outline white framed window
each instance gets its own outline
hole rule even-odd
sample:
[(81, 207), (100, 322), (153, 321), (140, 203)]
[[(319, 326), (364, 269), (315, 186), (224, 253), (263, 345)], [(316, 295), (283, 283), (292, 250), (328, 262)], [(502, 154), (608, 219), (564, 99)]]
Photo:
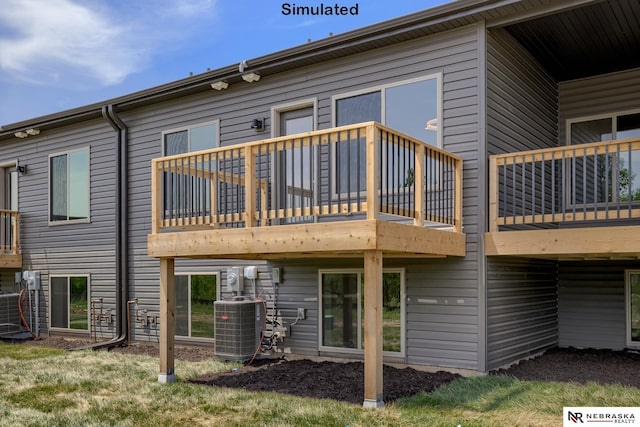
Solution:
[[(13, 162), (0, 165), (0, 208), (9, 211), (18, 211), (18, 173), (17, 169), (18, 161)], [(16, 218), (6, 212), (0, 213), (0, 251), (4, 251), (10, 253), (17, 249), (13, 247), (16, 222)]]
[[(442, 147), (442, 82), (442, 73), (438, 73), (425, 76), (332, 96), (333, 126), (340, 126), (371, 121), (375, 121), (436, 147)], [(357, 192), (366, 190), (366, 154), (364, 140), (360, 138), (341, 144), (332, 155), (335, 187), (334, 194), (353, 193), (355, 188)], [(383, 153), (381, 171), (383, 172), (388, 168), (399, 168)]]
[(162, 152), (163, 156), (167, 156), (217, 148), (220, 144), (220, 131), (219, 120), (212, 121), (168, 130), (162, 132)]
[[(271, 175), (277, 178), (272, 182), (272, 193), (274, 197), (274, 204), (280, 209), (311, 207), (313, 203), (317, 169), (316, 160), (319, 154), (316, 146), (295, 147), (293, 143), (273, 158)], [(271, 108), (272, 126), (272, 137), (296, 135), (317, 130), (317, 97), (274, 106)], [(287, 223), (312, 221), (314, 217), (304, 217), (299, 219), (286, 219)]]
[(625, 270), (625, 297), (626, 319), (626, 343), (628, 347), (640, 348), (640, 270)]
[[(624, 151), (617, 152), (614, 147), (607, 152), (593, 156), (588, 156), (586, 160), (579, 159), (568, 165), (569, 169), (567, 184), (572, 191), (567, 195), (569, 205), (589, 205), (612, 202), (635, 202), (640, 201), (640, 150), (630, 150), (623, 147)], [(631, 110), (571, 119), (566, 120), (566, 145), (574, 145), (625, 139), (630, 138), (640, 138), (640, 110)], [(581, 185), (583, 175), (587, 178), (587, 182)]]
[(76, 222), (88, 222), (90, 218), (90, 150), (89, 147), (66, 152), (49, 155), (49, 224)]
[(219, 273), (188, 273), (186, 274), (175, 274), (174, 278), (175, 282), (175, 335), (190, 338), (214, 339), (214, 302), (220, 298)]
[[(342, 269), (338, 270), (319, 270), (319, 347), (321, 351), (352, 353), (362, 353), (364, 349), (364, 313), (365, 307), (363, 295), (364, 274), (362, 269)], [(405, 356), (405, 274), (403, 269), (384, 269), (383, 274), (383, 350), (385, 354), (396, 356)]]
[(336, 95), (332, 97), (333, 119), (333, 126), (340, 126), (370, 121), (375, 121), (402, 132), (419, 140), (438, 147), (442, 146), (441, 124), (442, 108), (442, 73), (437, 73), (429, 75)]
[(272, 119), (271, 136), (274, 137), (283, 136), (312, 131), (317, 129), (318, 102), (317, 98), (310, 98), (291, 102), (277, 105), (271, 107), (271, 115)]
[(90, 275), (50, 275), (49, 280), (49, 291), (50, 303), (49, 316), (50, 328), (55, 329), (69, 329), (74, 330), (89, 331), (89, 311), (90, 279)]

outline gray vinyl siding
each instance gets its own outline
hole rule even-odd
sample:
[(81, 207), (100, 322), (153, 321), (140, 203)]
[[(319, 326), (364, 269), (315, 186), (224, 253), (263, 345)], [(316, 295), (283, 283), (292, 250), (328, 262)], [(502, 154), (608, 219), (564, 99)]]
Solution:
[(478, 305), (477, 272), (474, 264), (467, 260), (451, 258), (425, 261), (419, 264), (409, 264), (406, 269), (407, 321), (407, 354), (406, 363), (474, 369), (481, 369), (478, 365)]
[[(277, 287), (277, 302), (276, 306), (286, 325), (290, 325), (296, 320), (298, 307), (306, 309), (306, 319), (300, 320), (294, 325), (289, 328), (289, 334), (280, 346), (284, 352), (291, 352), (299, 354), (318, 355), (318, 347), (319, 303), (318, 298), (319, 266), (310, 267), (305, 265), (287, 264), (273, 264), (281, 268), (281, 282)], [(332, 265), (326, 261), (320, 265)]]
[(494, 154), (554, 147), (557, 143), (557, 102), (558, 92), (556, 84), (536, 60), (504, 30), (497, 29), (489, 31), (488, 44), (487, 108), (488, 114), (488, 146), (489, 154)]
[[(494, 154), (551, 147), (557, 145), (557, 85), (536, 60), (503, 29), (493, 29), (488, 32), (487, 47), (487, 148), (490, 155)], [(504, 258), (487, 258), (487, 361), (489, 370), (508, 364), (557, 344), (557, 309), (555, 263), (545, 261)]]
[(625, 280), (625, 269), (640, 269), (640, 263), (626, 263), (618, 261), (602, 262), (589, 262), (563, 262), (559, 263), (558, 303), (559, 307), (559, 346), (564, 347), (622, 349), (626, 347)]
[[(0, 156), (0, 164), (18, 160), (21, 165), (27, 165), (29, 173), (18, 177), (18, 185), (20, 220), (20, 242), (23, 259), (23, 270), (40, 271), (42, 280), (40, 322), (41, 333), (46, 332), (48, 323), (49, 279), (51, 275), (90, 275), (90, 298), (104, 298), (105, 306), (115, 304), (115, 173), (115, 139), (113, 129), (102, 120), (93, 120), (81, 124), (47, 131), (26, 140), (16, 139), (3, 144)], [(49, 172), (49, 155), (87, 147), (90, 151), (90, 223), (63, 223), (48, 225)], [(13, 272), (2, 274), (3, 290), (7, 281), (12, 280)], [(113, 336), (113, 329), (105, 326), (101, 334), (106, 337)]]
[(489, 369), (495, 369), (558, 345), (558, 310), (556, 261), (550, 261), (504, 257), (488, 257), (487, 299), (488, 333), (488, 355)]

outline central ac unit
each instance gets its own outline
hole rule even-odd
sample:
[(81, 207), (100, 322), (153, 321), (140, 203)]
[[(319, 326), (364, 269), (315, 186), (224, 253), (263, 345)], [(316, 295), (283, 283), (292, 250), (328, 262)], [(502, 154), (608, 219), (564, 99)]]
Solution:
[(4, 294), (0, 295), (0, 336), (7, 336), (21, 333), (22, 331), (19, 309), (19, 294), (15, 293), (16, 294)]
[(215, 321), (215, 354), (219, 357), (226, 360), (245, 361), (251, 359), (260, 343), (260, 337), (264, 320), (262, 306), (260, 302), (248, 300), (238, 301), (214, 301)]

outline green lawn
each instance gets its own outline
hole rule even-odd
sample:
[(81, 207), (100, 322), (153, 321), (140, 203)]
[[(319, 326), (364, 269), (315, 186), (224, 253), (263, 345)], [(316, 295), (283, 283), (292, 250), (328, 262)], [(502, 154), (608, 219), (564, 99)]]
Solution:
[(252, 393), (241, 390), (208, 387), (185, 383), (184, 379), (207, 373), (227, 371), (236, 366), (211, 360), (200, 362), (176, 362), (177, 384), (161, 384), (157, 382), (158, 358), (89, 351), (67, 352), (30, 346), (0, 343), (0, 426), (211, 426), (426, 426), (549, 426), (562, 425), (562, 406), (635, 406), (640, 400), (640, 389), (616, 386), (578, 385), (538, 382), (524, 382), (502, 377), (487, 376), (461, 379), (435, 392), (404, 399), (379, 410), (365, 410), (359, 406), (327, 400), (308, 399), (272, 393)]

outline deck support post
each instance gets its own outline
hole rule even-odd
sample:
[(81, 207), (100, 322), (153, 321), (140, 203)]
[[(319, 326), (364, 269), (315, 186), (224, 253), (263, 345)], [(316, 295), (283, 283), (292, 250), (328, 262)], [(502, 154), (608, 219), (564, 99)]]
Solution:
[(383, 300), (382, 296), (383, 280), (383, 256), (381, 251), (364, 251), (364, 375), (364, 397), (363, 408), (380, 408), (384, 405), (383, 400), (383, 348), (382, 307)]
[(158, 382), (165, 383), (176, 382), (174, 366), (174, 346), (175, 324), (175, 291), (174, 268), (174, 258), (160, 258), (160, 334), (159, 341), (160, 363), (160, 372), (158, 378)]

